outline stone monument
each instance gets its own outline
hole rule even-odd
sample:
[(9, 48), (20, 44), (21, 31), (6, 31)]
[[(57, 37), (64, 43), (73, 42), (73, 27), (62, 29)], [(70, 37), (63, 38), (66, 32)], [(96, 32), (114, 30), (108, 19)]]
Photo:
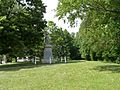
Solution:
[(46, 63), (50, 64), (53, 63), (52, 56), (52, 47), (50, 43), (51, 40), (48, 32), (45, 32), (45, 42), (44, 55), (42, 63)]

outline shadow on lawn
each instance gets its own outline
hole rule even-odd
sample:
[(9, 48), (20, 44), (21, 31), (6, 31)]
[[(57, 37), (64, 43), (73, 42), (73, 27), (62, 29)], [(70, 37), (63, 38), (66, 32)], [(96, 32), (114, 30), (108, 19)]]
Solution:
[(22, 69), (26, 69), (38, 67), (42, 66), (44, 65), (35, 65), (31, 63), (26, 63), (22, 62), (24, 63), (20, 63), (12, 64), (14, 63), (8, 64), (0, 65), (0, 71), (17, 71)]
[(26, 69), (40, 67), (53, 65), (62, 64), (74, 63), (85, 62), (82, 60), (72, 60), (74, 61), (70, 61), (66, 63), (62, 62), (61, 63), (49, 64), (38, 64), (36, 65), (30, 62), (27, 62), (15, 63), (8, 64), (0, 65), (0, 71), (17, 71), (22, 69)]
[(102, 66), (98, 66), (95, 68), (93, 69), (96, 70), (97, 70), (101, 72), (104, 71), (110, 71), (114, 73), (120, 73), (120, 65), (106, 65)]

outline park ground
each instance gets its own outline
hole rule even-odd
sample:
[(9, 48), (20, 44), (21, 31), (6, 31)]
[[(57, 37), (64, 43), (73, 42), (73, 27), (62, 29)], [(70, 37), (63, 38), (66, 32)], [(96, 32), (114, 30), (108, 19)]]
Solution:
[(98, 61), (72, 61), (70, 62), (65, 64), (63, 63), (59, 64), (55, 64), (47, 65), (46, 64), (42, 65), (25, 64), (26, 63), (22, 64), (20, 63), (18, 64), (14, 64), (0, 65), (0, 90), (120, 90), (120, 66), (119, 64), (111, 63), (106, 63)]

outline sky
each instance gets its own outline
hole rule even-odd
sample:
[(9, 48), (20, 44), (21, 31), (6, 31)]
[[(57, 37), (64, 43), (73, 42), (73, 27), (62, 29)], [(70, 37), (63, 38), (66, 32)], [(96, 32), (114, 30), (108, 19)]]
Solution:
[[(55, 24), (59, 27), (63, 27), (61, 28), (66, 29), (71, 33), (74, 32), (74, 33), (78, 32), (79, 28), (80, 27), (71, 28), (71, 26), (70, 28), (68, 24), (63, 22), (63, 20), (58, 20), (57, 17), (55, 17), (56, 12), (55, 11), (56, 8), (58, 3), (58, 0), (42, 0), (44, 4), (44, 5), (48, 6), (46, 8), (46, 15), (45, 13), (44, 18), (48, 21), (53, 21), (55, 23), (57, 23)], [(79, 22), (78, 21), (78, 23), (79, 23)]]

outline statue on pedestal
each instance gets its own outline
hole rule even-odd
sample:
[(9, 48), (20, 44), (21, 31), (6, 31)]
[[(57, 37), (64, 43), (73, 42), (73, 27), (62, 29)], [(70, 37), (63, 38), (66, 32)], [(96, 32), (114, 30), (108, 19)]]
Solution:
[(46, 32), (45, 35), (45, 45), (49, 45), (50, 43), (50, 37), (48, 32)]
[(51, 64), (52, 62), (52, 46), (50, 44), (50, 40), (51, 40), (48, 32), (45, 32), (45, 43), (44, 54), (43, 63), (47, 63)]

